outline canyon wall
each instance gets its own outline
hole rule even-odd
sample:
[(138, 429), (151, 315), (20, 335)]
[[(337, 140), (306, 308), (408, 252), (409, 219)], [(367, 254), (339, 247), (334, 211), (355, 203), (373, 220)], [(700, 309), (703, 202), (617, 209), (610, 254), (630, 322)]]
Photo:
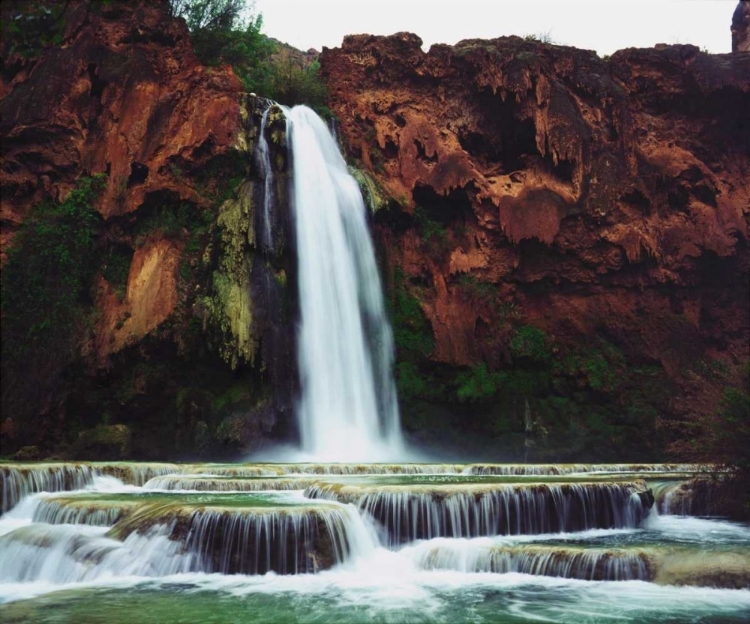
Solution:
[[(750, 209), (750, 54), (708, 55), (689, 45), (621, 51), (604, 60), (594, 53), (515, 37), (434, 46), (425, 54), (417, 36), (403, 33), (391, 37), (353, 36), (320, 56), (339, 139), (368, 200), (394, 327), (402, 421), (410, 438), (418, 444), (474, 458), (545, 460), (654, 460), (663, 458), (674, 423), (712, 413), (748, 358), (748, 213)], [(280, 109), (273, 109), (266, 129), (278, 201), (269, 249), (256, 243), (263, 189), (262, 168), (253, 156), (266, 100), (245, 94), (230, 67), (202, 67), (193, 53), (186, 25), (167, 16), (167, 2), (95, 1), (60, 4), (49, 41), (3, 34), (0, 97), (2, 156), (0, 216), (3, 270), (2, 454), (30, 458), (52, 454), (79, 459), (237, 457), (272, 441), (295, 439), (297, 290), (289, 207), (285, 123)], [(28, 4), (3, 2), (3, 21)], [(69, 249), (63, 235), (82, 240)]]
[(624, 50), (602, 59), (593, 52), (514, 37), (432, 46), (426, 54), (417, 35), (401, 33), (388, 37), (352, 36), (320, 57), (331, 104), (347, 154), (378, 188), (374, 221), (390, 291), (399, 353), (397, 370), (404, 423), (414, 436), (432, 446), (461, 430), (489, 448), (518, 457), (653, 457), (662, 453), (672, 423), (716, 408), (722, 389), (748, 360), (748, 223), (750, 209), (750, 54), (710, 55), (689, 44)]

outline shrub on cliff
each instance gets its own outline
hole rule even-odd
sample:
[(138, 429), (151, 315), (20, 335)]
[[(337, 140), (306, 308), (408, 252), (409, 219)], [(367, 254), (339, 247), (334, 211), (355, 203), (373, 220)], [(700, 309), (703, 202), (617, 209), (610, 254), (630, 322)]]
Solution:
[(262, 23), (262, 15), (253, 13), (253, 3), (246, 0), (170, 0), (170, 11), (173, 16), (184, 18), (191, 33), (191, 38), (196, 55), (203, 64), (209, 66), (228, 64), (232, 66), (248, 91), (261, 91), (268, 81), (270, 73), (268, 60), (274, 49), (273, 43), (261, 33)]
[(741, 378), (727, 385), (723, 393), (716, 411), (709, 414), (702, 414), (686, 423), (682, 423), (682, 439), (672, 445), (671, 449), (676, 458), (685, 461), (714, 464), (726, 471), (717, 492), (721, 511), (739, 519), (750, 520), (750, 361), (745, 365)]
[(243, 83), (245, 89), (286, 105), (307, 104), (325, 116), (331, 114), (325, 106), (325, 86), (319, 75), (319, 64), (314, 58), (291, 47), (272, 40), (262, 33), (262, 15), (254, 12), (254, 2), (247, 0), (170, 0), (170, 8), (172, 16), (184, 18), (190, 31), (195, 53), (203, 64), (209, 66), (230, 64)]
[(69, 3), (60, 3), (50, 0), (33, 2), (15, 0), (5, 1), (2, 10), (2, 52), (4, 58), (9, 58), (16, 54), (28, 59), (36, 58), (46, 46), (61, 44), (65, 25), (65, 14)]
[(2, 413), (22, 422), (36, 415), (50, 398), (64, 368), (71, 361), (80, 342), (93, 274), (98, 264), (92, 261), (96, 232), (100, 219), (93, 206), (93, 201), (101, 186), (103, 175), (81, 178), (63, 202), (45, 201), (32, 209), (10, 245), (1, 280), (2, 348)]

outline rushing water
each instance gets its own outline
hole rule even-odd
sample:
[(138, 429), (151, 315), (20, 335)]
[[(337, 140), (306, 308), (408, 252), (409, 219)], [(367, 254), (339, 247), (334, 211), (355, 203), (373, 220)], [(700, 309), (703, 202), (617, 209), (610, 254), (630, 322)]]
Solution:
[(274, 174), (270, 156), (270, 151), (266, 136), (267, 123), (271, 107), (269, 106), (264, 112), (262, 116), (257, 145), (255, 151), (256, 166), (263, 180), (263, 227), (261, 233), (261, 245), (262, 249), (267, 250), (273, 247), (272, 234), (272, 209), (275, 200), (274, 189)]
[(303, 449), (309, 456), (328, 461), (377, 461), (403, 457), (397, 402), (392, 372), (393, 339), (386, 315), (381, 285), (366, 219), (366, 211), (358, 184), (349, 174), (344, 160), (333, 137), (323, 121), (308, 107), (299, 106), (283, 109), (287, 117), (292, 166), (292, 196), (299, 270), (299, 296), (301, 315), (299, 338), (299, 361), (301, 388), (299, 411)]
[(691, 465), (579, 465), (572, 476), (564, 466), (495, 466), (490, 475), (475, 466), (395, 464), (0, 464), (2, 492), (13, 491), (15, 498), (0, 519), (0, 610), (2, 622), (435, 622), (519, 623), (524, 622), (744, 622), (750, 618), (750, 527), (720, 519), (662, 515), (651, 504), (650, 485), (669, 492), (689, 481)]

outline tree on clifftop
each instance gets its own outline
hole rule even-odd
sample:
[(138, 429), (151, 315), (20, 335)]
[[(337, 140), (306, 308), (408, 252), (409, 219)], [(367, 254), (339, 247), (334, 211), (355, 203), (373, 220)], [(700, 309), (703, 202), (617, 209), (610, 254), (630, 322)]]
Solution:
[(325, 105), (325, 86), (319, 75), (319, 66), (314, 56), (299, 51), (290, 46), (270, 39), (262, 33), (262, 15), (255, 12), (254, 2), (250, 0), (170, 0), (169, 6), (172, 16), (184, 18), (190, 31), (195, 53), (204, 65), (211, 66), (222, 64), (232, 65), (235, 72), (242, 81), (246, 90), (290, 106), (304, 103), (314, 108), (321, 114), (330, 114)]
[(170, 11), (173, 16), (184, 18), (191, 33), (194, 50), (199, 59), (204, 65), (213, 66), (224, 64), (232, 65), (236, 73), (248, 91), (262, 92), (269, 79), (270, 71), (268, 60), (274, 49), (273, 43), (261, 33), (262, 23), (262, 16), (254, 11), (254, 3), (247, 0), (170, 0)]

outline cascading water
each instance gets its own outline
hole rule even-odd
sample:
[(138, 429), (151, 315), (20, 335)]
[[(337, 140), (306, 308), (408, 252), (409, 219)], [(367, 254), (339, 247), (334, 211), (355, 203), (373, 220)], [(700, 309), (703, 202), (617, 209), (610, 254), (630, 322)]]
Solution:
[(256, 165), (263, 179), (263, 227), (261, 233), (261, 245), (263, 249), (267, 250), (273, 247), (272, 234), (272, 208), (274, 201), (274, 176), (269, 147), (266, 137), (266, 130), (270, 111), (272, 107), (270, 106), (263, 112), (255, 153)]
[(82, 621), (106, 608), (108, 622), (220, 621), (391, 621), (462, 622), (468, 612), (481, 624), (503, 621), (569, 621), (579, 616), (582, 603), (595, 622), (746, 621), (750, 608), (750, 528), (732, 522), (647, 513), (654, 497), (678, 484), (692, 486), (689, 474), (678, 475), (680, 466), (636, 465), (528, 466), (528, 473), (513, 465), (281, 464), (68, 464), (0, 465), (0, 487), (14, 489), (13, 507), (0, 516), (0, 608), (7, 622)]
[(381, 285), (367, 224), (365, 207), (359, 187), (351, 176), (331, 134), (323, 121), (308, 107), (283, 108), (288, 120), (288, 143), (291, 149), (293, 191), (292, 196), (299, 267), (299, 293), (301, 316), (299, 339), (299, 363), (301, 382), (299, 414), (303, 450), (312, 457), (329, 461), (376, 461), (403, 456), (396, 393), (392, 375), (393, 345), (391, 330), (386, 317)]

